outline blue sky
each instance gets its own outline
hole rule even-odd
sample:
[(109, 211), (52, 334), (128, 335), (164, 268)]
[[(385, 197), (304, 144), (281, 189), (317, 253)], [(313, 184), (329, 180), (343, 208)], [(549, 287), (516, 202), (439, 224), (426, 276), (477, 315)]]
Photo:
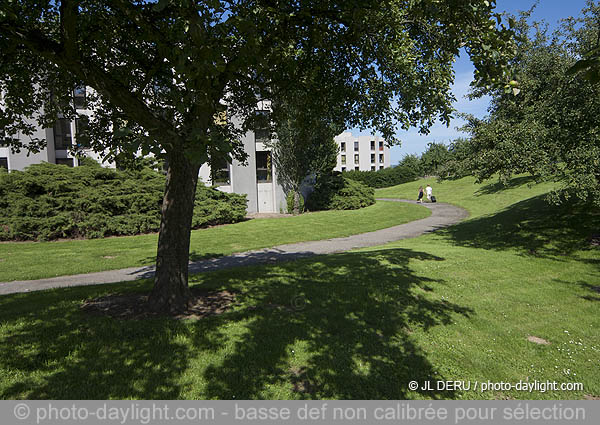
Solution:
[[(428, 135), (420, 135), (415, 128), (408, 131), (399, 132), (398, 136), (402, 141), (402, 145), (391, 147), (391, 163), (396, 164), (407, 154), (420, 154), (425, 150), (428, 142), (440, 142), (446, 144), (456, 138), (464, 135), (455, 129), (464, 123), (459, 119), (453, 119), (448, 127), (439, 123), (435, 124)], [(457, 100), (453, 106), (459, 111), (482, 117), (486, 115), (489, 99), (483, 98), (470, 101), (464, 97), (468, 93), (473, 74), (473, 67), (466, 54), (460, 56), (455, 64), (455, 82), (453, 88), (453, 93)], [(579, 16), (586, 3), (586, 0), (540, 0), (532, 16), (532, 20), (544, 20), (550, 24), (552, 29), (560, 19), (570, 16)], [(528, 10), (533, 4), (535, 0), (497, 0), (496, 10), (500, 12), (505, 11), (514, 14), (521, 10)], [(352, 129), (353, 134), (368, 134), (369, 131), (359, 132), (358, 129)]]

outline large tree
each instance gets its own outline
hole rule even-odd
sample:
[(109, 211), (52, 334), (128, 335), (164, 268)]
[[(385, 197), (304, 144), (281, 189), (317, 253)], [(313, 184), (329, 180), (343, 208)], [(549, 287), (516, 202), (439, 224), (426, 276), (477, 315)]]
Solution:
[[(212, 155), (244, 158), (239, 136), (251, 126), (256, 104), (262, 97), (284, 98), (289, 89), (303, 92), (308, 102), (314, 98), (345, 106), (344, 125), (374, 128), (392, 142), (398, 127), (418, 126), (423, 132), (438, 118), (447, 123), (452, 113), (452, 63), (463, 46), (476, 66), (476, 83), (483, 84), (501, 76), (512, 34), (494, 13), (495, 2), (486, 0), (303, 0), (299, 1), (279, 0), (160, 0), (156, 3), (142, 0), (0, 0), (0, 88), (4, 95), (0, 124), (7, 134), (31, 135), (35, 125), (51, 126), (59, 113), (70, 119), (78, 114), (70, 97), (74, 86), (87, 85), (95, 90), (88, 103), (94, 113), (86, 129), (90, 146), (110, 158), (150, 152), (169, 163), (157, 253), (155, 285), (148, 302), (156, 311), (175, 312), (186, 309), (190, 295), (187, 283), (190, 227), (198, 169)], [(29, 140), (27, 149), (39, 149), (45, 141)], [(21, 141), (11, 141), (19, 149)]]
[(554, 200), (559, 201), (574, 195), (582, 199), (592, 200), (600, 205), (600, 128), (598, 118), (600, 114), (600, 85), (594, 82), (593, 69), (580, 74), (569, 72), (576, 62), (597, 46), (600, 20), (600, 6), (589, 1), (580, 19), (568, 18), (554, 34), (549, 35), (544, 25), (535, 25), (534, 32), (524, 16), (518, 26), (521, 40), (511, 67), (515, 81), (504, 90), (493, 90), (489, 117), (483, 119), (469, 118), (465, 128), (471, 135), (472, 141), (465, 146), (470, 151), (464, 160), (480, 179), (486, 179), (497, 173), (504, 179), (518, 173), (529, 173), (539, 181), (549, 180), (559, 182), (559, 189), (552, 193)]

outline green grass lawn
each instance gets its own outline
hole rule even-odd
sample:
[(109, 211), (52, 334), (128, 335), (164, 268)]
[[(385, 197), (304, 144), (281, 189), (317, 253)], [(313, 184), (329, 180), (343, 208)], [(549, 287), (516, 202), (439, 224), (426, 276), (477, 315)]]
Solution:
[[(190, 284), (204, 289), (225, 289), (236, 292), (236, 305), (226, 313), (196, 321), (161, 318), (142, 320), (120, 320), (86, 315), (79, 309), (83, 300), (112, 293), (150, 291), (151, 281), (65, 289), (0, 297), (0, 398), (236, 398), (349, 398), (356, 399), (469, 398), (566, 399), (600, 395), (600, 249), (589, 243), (589, 235), (600, 233), (600, 212), (584, 205), (548, 206), (542, 197), (548, 186), (528, 187), (517, 182), (504, 191), (492, 186), (473, 185), (470, 179), (433, 185), (438, 199), (466, 206), (473, 213), (470, 219), (444, 230), (413, 239), (342, 254), (317, 257), (279, 265), (255, 266), (194, 275)], [(407, 384), (413, 380), (459, 380), (485, 382), (553, 381), (584, 384), (583, 391), (520, 392), (516, 391), (410, 391)], [(407, 197), (414, 191), (414, 183), (380, 191), (377, 195)], [(527, 340), (530, 335), (547, 340), (549, 345), (536, 344)]]
[[(303, 214), (299, 216), (268, 219), (256, 219), (234, 224), (193, 231), (191, 236), (190, 259), (197, 260), (283, 244), (347, 236), (377, 230), (427, 217), (431, 212), (420, 206), (390, 202), (377, 202), (376, 204), (359, 210), (343, 211), (327, 211)], [(35, 279), (65, 275), (70, 275), (154, 264), (157, 242), (157, 233), (137, 236), (85, 240), (46, 242), (0, 243), (0, 282)]]
[(438, 202), (445, 202), (460, 206), (468, 210), (472, 217), (494, 213), (511, 205), (516, 202), (549, 192), (553, 187), (552, 183), (537, 184), (533, 185), (530, 177), (520, 176), (511, 180), (507, 187), (494, 181), (483, 184), (476, 184), (474, 178), (468, 177), (457, 180), (439, 182), (434, 178), (422, 179), (417, 181), (383, 189), (376, 189), (376, 198), (390, 198), (417, 199), (419, 186), (431, 185)]

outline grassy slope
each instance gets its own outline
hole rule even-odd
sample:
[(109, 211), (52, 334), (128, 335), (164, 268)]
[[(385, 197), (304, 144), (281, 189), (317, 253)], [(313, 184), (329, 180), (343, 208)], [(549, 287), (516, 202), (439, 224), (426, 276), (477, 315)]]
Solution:
[[(228, 225), (193, 231), (191, 236), (190, 259), (195, 260), (283, 244), (347, 236), (381, 229), (426, 217), (431, 213), (427, 209), (412, 205), (389, 202), (379, 202), (369, 207), (352, 211), (328, 211), (304, 214), (299, 216), (273, 219), (259, 219)], [(32, 279), (92, 272), (152, 264), (156, 257), (157, 233), (137, 236), (87, 240), (52, 242), (0, 243), (0, 282)]]
[[(498, 193), (493, 186), (477, 187), (469, 179), (434, 185), (434, 193), (443, 201), (455, 202), (471, 209), (472, 218), (445, 231), (369, 249), (279, 265), (250, 267), (193, 276), (193, 284), (208, 288), (224, 288), (237, 291), (238, 306), (223, 315), (199, 321), (159, 319), (144, 321), (123, 321), (84, 316), (79, 310), (80, 300), (117, 291), (149, 291), (150, 281), (90, 288), (77, 288), (0, 297), (0, 398), (317, 398), (581, 398), (585, 395), (600, 396), (600, 297), (594, 288), (599, 286), (600, 251), (587, 243), (586, 237), (600, 228), (599, 212), (579, 206), (548, 207), (540, 196), (548, 187), (516, 186)], [(409, 380), (520, 381), (583, 382), (584, 392), (457, 391), (410, 392), (407, 388)], [(414, 191), (414, 183), (379, 192), (388, 196), (407, 197)], [(530, 334), (548, 340), (551, 345), (537, 345), (525, 340)]]
[(394, 198), (417, 199), (419, 185), (424, 187), (428, 184), (432, 185), (433, 193), (439, 202), (445, 202), (460, 206), (466, 209), (470, 212), (471, 217), (477, 217), (482, 215), (495, 213), (521, 200), (547, 193), (552, 189), (552, 184), (543, 184), (531, 185), (531, 179), (524, 177), (518, 177), (513, 179), (507, 187), (495, 182), (483, 184), (476, 184), (474, 178), (469, 177), (458, 180), (439, 182), (434, 178), (422, 179), (415, 182), (408, 183), (397, 186), (376, 190), (376, 198)]

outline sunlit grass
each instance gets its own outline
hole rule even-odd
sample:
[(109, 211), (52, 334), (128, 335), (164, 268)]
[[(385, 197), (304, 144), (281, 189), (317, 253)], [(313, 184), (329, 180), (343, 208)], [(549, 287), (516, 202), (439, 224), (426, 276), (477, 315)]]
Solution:
[[(347, 236), (381, 229), (426, 217), (430, 214), (429, 210), (419, 206), (389, 202), (377, 202), (376, 204), (359, 210), (343, 211), (327, 211), (303, 214), (299, 216), (268, 219), (256, 219), (234, 224), (193, 231), (191, 236), (190, 259), (194, 260), (219, 256), (283, 244)], [(26, 280), (65, 275), (70, 275), (154, 264), (157, 244), (157, 234), (144, 235), (87, 240), (48, 242), (0, 243), (0, 282), (16, 280)]]

